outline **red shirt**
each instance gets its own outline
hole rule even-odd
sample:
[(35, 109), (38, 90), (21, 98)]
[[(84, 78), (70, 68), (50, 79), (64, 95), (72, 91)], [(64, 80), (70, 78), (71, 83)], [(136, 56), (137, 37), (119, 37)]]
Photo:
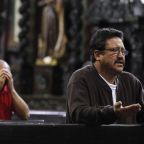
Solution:
[(5, 85), (3, 89), (0, 93), (0, 120), (11, 120), (13, 108), (12, 107), (12, 96), (9, 90), (7, 85)]

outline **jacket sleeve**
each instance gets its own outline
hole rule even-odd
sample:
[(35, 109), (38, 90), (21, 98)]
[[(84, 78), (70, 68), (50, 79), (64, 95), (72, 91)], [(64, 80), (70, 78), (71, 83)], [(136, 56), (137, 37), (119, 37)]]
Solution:
[(144, 123), (144, 90), (140, 82), (139, 85), (139, 94), (137, 100), (138, 98), (138, 103), (140, 103), (141, 107), (141, 112), (140, 110), (137, 114), (137, 118), (136, 116), (137, 119), (137, 122), (140, 123)]
[(110, 105), (95, 107), (97, 106), (92, 106), (90, 100), (89, 92), (85, 81), (81, 79), (81, 80), (74, 82), (73, 82), (68, 85), (67, 92), (68, 103), (69, 115), (70, 118), (72, 123), (81, 123), (91, 125), (112, 124), (117, 120), (117, 118), (114, 111), (112, 106)]

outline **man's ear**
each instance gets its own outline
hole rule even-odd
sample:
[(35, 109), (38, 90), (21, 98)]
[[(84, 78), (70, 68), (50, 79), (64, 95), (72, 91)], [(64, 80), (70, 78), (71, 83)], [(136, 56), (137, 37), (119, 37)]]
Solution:
[(95, 50), (94, 52), (94, 56), (96, 61), (100, 61), (103, 55), (101, 51)]

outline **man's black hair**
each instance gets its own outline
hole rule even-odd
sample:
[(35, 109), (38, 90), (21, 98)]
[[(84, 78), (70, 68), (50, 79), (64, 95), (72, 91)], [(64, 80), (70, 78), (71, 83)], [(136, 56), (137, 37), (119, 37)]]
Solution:
[(96, 29), (93, 33), (90, 41), (90, 49), (92, 61), (93, 63), (95, 60), (94, 55), (93, 51), (94, 53), (94, 49), (95, 50), (103, 51), (105, 49), (106, 41), (107, 40), (114, 37), (118, 37), (123, 40), (123, 32), (119, 30), (112, 28), (98, 28), (100, 29)]

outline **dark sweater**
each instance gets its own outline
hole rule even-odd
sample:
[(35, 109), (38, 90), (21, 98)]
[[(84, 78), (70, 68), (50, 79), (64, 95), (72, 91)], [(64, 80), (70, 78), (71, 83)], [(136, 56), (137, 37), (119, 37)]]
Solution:
[(67, 123), (80, 123), (96, 125), (105, 124), (119, 123), (128, 124), (134, 124), (139, 122), (143, 122), (144, 117), (143, 114), (143, 105), (144, 91), (140, 82), (133, 74), (126, 72), (123, 71), (122, 73), (118, 75), (117, 80), (117, 87), (116, 91), (117, 101), (122, 101), (123, 106), (126, 106), (131, 104), (140, 103), (142, 107), (141, 111), (136, 114), (138, 115), (122, 120), (117, 118), (113, 109), (112, 92), (110, 88), (105, 81), (101, 78), (93, 65), (89, 65), (78, 70), (73, 73), (69, 81), (67, 88), (67, 110), (66, 119)]

